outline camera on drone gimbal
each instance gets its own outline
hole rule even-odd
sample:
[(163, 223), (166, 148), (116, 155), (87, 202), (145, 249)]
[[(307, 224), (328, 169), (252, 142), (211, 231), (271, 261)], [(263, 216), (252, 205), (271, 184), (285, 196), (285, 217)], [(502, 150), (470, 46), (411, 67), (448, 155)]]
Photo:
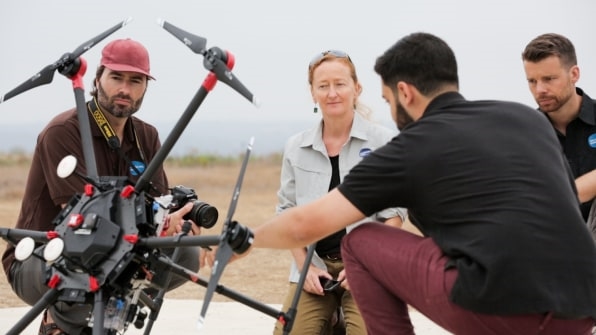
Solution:
[(193, 207), (190, 212), (183, 216), (183, 219), (187, 220), (191, 220), (200, 227), (209, 228), (213, 227), (216, 223), (218, 218), (218, 210), (214, 207), (205, 202), (199, 200), (197, 195), (193, 189), (180, 185), (171, 189), (171, 195), (172, 197), (170, 205), (170, 211), (175, 211), (184, 206), (189, 202), (193, 202)]

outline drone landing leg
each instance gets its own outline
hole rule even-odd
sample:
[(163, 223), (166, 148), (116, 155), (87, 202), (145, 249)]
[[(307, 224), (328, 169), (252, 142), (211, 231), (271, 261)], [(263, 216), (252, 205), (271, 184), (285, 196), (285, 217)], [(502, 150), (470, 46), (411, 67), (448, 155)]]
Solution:
[(95, 292), (94, 298), (93, 319), (93, 324), (92, 335), (104, 335), (104, 317), (105, 305), (103, 301), (103, 293), (101, 289)]
[(297, 310), (297, 306), (304, 284), (309, 267), (311, 263), (312, 258), (314, 254), (316, 243), (307, 247), (307, 254), (302, 268), (297, 286), (291, 305), (288, 309), (287, 313), (279, 318), (278, 322), (283, 322), (283, 334), (285, 335), (289, 334), (293, 326), (294, 321), (296, 317)]
[[(215, 292), (261, 312), (274, 318), (278, 318), (281, 314), (280, 311), (270, 306), (250, 298), (236, 291), (227, 288), (222, 285), (216, 284)], [(168, 271), (171, 271), (171, 273), (187, 279), (196, 284), (206, 288), (208, 287), (208, 281), (198, 276), (193, 272), (173, 262), (168, 258), (162, 255), (158, 260), (165, 265), (168, 266)]]
[(21, 333), (31, 322), (49, 306), (55, 302), (60, 295), (60, 291), (54, 288), (46, 292), (38, 302), (34, 305), (32, 307), (6, 334), (9, 335), (17, 335)]
[[(151, 308), (151, 312), (149, 316), (149, 319), (144, 332), (144, 335), (149, 335), (151, 331), (153, 325), (159, 314), (161, 308), (163, 304), (163, 299), (171, 280), (171, 274), (172, 273), (168, 272), (164, 285), (158, 292), (156, 296), (153, 300), (154, 304), (154, 308)], [(180, 238), (187, 235), (191, 228), (190, 222), (186, 221), (182, 229), (182, 233), (176, 237), (178, 242)], [(180, 247), (176, 247), (171, 258), (172, 262), (177, 262), (180, 256)]]

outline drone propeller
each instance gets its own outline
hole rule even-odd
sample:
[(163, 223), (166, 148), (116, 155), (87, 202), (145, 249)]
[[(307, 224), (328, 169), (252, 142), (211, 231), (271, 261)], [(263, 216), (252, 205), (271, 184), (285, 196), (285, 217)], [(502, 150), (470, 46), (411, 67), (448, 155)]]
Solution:
[[(216, 78), (229, 86), (258, 107), (260, 103), (257, 99), (235, 76), (231, 71), (234, 65), (234, 58), (231, 53), (223, 51), (216, 47), (206, 50), (206, 39), (202, 37), (194, 35), (181, 29), (162, 19), (158, 19), (157, 22), (160, 26), (170, 33), (187, 46), (195, 53), (200, 54), (204, 56), (204, 64), (207, 70), (215, 74)], [(212, 86), (207, 89), (210, 90)]]
[(191, 34), (167, 22), (162, 19), (158, 19), (158, 24), (167, 31), (177, 38), (187, 46), (195, 53), (204, 55), (207, 40), (205, 38)]
[(53, 79), (54, 74), (56, 70), (70, 78), (70, 77), (78, 72), (78, 68), (74, 70), (73, 65), (79, 66), (78, 62), (78, 58), (85, 52), (114, 32), (129, 23), (133, 19), (129, 17), (123, 21), (88, 41), (82, 44), (72, 52), (66, 53), (55, 62), (47, 66), (19, 86), (0, 97), (0, 103), (26, 91), (41, 85), (49, 84)]
[(223, 270), (233, 255), (234, 248), (229, 242), (230, 238), (233, 240), (238, 228), (240, 228), (238, 223), (231, 220), (235, 211), (242, 183), (254, 141), (254, 137), (251, 137), (248, 145), (234, 191), (230, 205), (228, 210), (228, 214), (225, 220), (223, 229), (224, 233), (218, 247), (216, 256), (205, 295), (199, 319), (197, 325), (199, 329), (203, 327), (206, 314), (209, 304), (217, 287), (219, 280), (222, 276)]

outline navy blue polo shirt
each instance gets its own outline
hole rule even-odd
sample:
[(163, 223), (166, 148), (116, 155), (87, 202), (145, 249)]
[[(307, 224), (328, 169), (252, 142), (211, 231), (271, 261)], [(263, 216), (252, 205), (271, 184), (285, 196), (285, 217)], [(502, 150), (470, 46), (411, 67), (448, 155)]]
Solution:
[[(568, 124), (565, 135), (557, 131), (557, 137), (562, 146), (565, 155), (569, 163), (574, 179), (595, 169), (596, 169), (596, 101), (593, 100), (579, 88), (576, 88), (577, 94), (582, 96), (582, 101), (578, 117)], [(591, 206), (592, 200), (581, 204), (581, 209), (584, 219), (587, 219)]]

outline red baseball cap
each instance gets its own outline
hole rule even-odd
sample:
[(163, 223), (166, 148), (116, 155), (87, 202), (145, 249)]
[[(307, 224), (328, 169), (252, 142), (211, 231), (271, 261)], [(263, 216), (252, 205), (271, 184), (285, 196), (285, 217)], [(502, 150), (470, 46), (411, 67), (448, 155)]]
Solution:
[(102, 65), (114, 71), (127, 71), (140, 73), (146, 75), (151, 79), (155, 79), (150, 73), (150, 68), (149, 55), (145, 47), (141, 44), (129, 38), (125, 39), (117, 39), (107, 44), (102, 51), (101, 65)]

